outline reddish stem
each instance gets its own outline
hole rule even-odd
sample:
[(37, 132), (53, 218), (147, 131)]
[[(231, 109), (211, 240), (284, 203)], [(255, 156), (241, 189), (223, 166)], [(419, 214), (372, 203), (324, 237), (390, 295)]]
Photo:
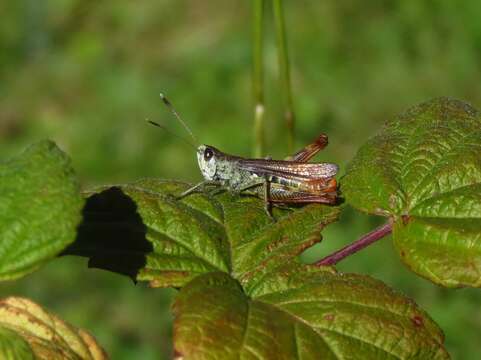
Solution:
[(334, 265), (343, 259), (359, 251), (384, 237), (392, 232), (392, 224), (390, 221), (385, 224), (366, 234), (359, 239), (339, 250), (329, 255), (315, 263), (315, 265), (322, 266)]

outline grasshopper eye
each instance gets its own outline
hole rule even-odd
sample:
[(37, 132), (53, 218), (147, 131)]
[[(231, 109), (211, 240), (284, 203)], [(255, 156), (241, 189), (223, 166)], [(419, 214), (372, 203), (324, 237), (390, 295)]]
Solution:
[(207, 162), (208, 161), (212, 158), (214, 154), (212, 150), (212, 149), (207, 148), (204, 153), (204, 158)]

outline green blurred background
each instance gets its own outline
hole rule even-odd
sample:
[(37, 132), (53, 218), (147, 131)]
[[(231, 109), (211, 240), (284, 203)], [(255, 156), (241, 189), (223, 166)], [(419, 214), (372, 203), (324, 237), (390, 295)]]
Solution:
[[(146, 125), (145, 118), (164, 122), (175, 134), (185, 134), (162, 105), (158, 97), (159, 92), (165, 92), (200, 140), (234, 154), (248, 155), (252, 152), (251, 30), (251, 3), (245, 0), (175, 1), (9, 0), (0, 2), (0, 158), (5, 159), (17, 153), (28, 144), (41, 138), (53, 138), (70, 156), (85, 189), (98, 184), (132, 181), (142, 177), (156, 177), (196, 181), (200, 179), (193, 150), (171, 135)], [(340, 163), (342, 170), (358, 148), (387, 119), (415, 104), (437, 96), (448, 95), (481, 106), (481, 3), (477, 0), (451, 1), (299, 1), (285, 1), (285, 8), (297, 122), (297, 147), (301, 147), (322, 131), (329, 133), (330, 146), (316, 159)], [(62, 257), (20, 281), (0, 285), (0, 296), (21, 295), (30, 297), (74, 324), (90, 330), (114, 359), (166, 359), (171, 357), (171, 316), (168, 308), (176, 291), (152, 289), (115, 274), (87, 269), (84, 259)], [(427, 310), (445, 331), (447, 347), (454, 359), (479, 359), (481, 352), (481, 292), (473, 289), (451, 290), (442, 289), (410, 273), (400, 262), (387, 238), (339, 265), (340, 270), (368, 274), (407, 294)], [(267, 150), (276, 159), (286, 156), (286, 136), (283, 122), (277, 73), (277, 62), (272, 20), (269, 15), (266, 25), (265, 70), (267, 98)], [(348, 208), (340, 222), (326, 229), (323, 243), (310, 250), (305, 259), (317, 258), (351, 241), (380, 223), (380, 219), (362, 215)]]

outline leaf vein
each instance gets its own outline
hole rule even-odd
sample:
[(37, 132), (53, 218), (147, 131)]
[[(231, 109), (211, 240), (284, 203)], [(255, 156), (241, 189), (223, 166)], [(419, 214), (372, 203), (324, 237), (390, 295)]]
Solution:
[(459, 146), (464, 145), (464, 141), (467, 137), (475, 135), (480, 136), (479, 131), (472, 133), (467, 133), (457, 139), (456, 143), (451, 146), (448, 154), (437, 159), (432, 166), (431, 169), (422, 176), (415, 187), (410, 194), (415, 195), (420, 187), (428, 177), (433, 177), (435, 172), (443, 163), (445, 161), (451, 157), (455, 151)]
[[(351, 334), (344, 333), (340, 331), (327, 328), (323, 327), (314, 326), (308, 322), (304, 319), (293, 313), (281, 307), (278, 307), (277, 304), (271, 303), (266, 303), (284, 312), (289, 315), (296, 320), (304, 324), (310, 328), (317, 333), (322, 341), (328, 346), (331, 351), (337, 358), (342, 359), (332, 348), (319, 330), (327, 331), (336, 333), (343, 336), (350, 338), (374, 347), (386, 353), (395, 357), (400, 360), (403, 359), (399, 356), (388, 351), (389, 350), (383, 348), (377, 344), (367, 341), (364, 339), (355, 336)], [(260, 301), (264, 303), (266, 302)]]

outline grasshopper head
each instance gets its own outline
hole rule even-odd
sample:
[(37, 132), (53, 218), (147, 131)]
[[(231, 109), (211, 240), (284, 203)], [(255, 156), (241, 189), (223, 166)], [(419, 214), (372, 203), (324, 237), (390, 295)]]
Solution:
[(206, 145), (200, 145), (197, 150), (197, 156), (199, 167), (205, 180), (214, 180), (217, 168), (216, 157), (218, 150), (210, 146)]

